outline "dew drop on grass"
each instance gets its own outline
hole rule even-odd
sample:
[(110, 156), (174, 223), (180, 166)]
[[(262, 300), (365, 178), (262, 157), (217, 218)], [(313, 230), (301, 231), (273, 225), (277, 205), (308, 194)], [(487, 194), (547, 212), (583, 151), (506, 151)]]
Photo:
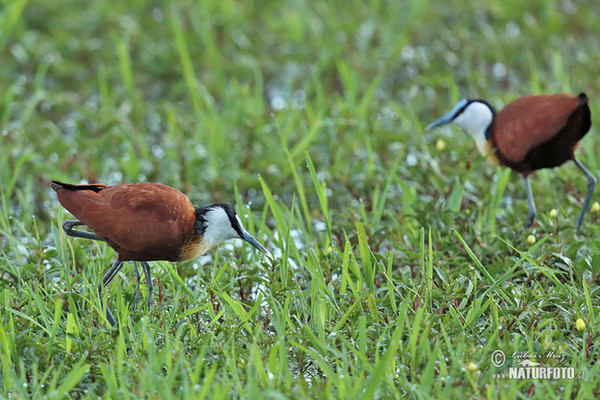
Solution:
[(22, 86), (26, 84), (28, 80), (26, 75), (19, 75), (16, 80), (16, 84), (20, 86)]
[(276, 87), (272, 87), (268, 92), (268, 96), (270, 101), (270, 105), (272, 109), (276, 111), (280, 111), (287, 107), (286, 93), (283, 89)]
[(315, 221), (314, 224), (314, 228), (315, 232), (321, 232), (326, 230), (326, 225), (324, 222), (320, 221)]
[(23, 256), (27, 256), (29, 253), (28, 249), (25, 245), (21, 243), (17, 243), (14, 248), (16, 253)]
[(68, 118), (63, 122), (63, 126), (65, 130), (68, 133), (72, 133), (74, 132), (76, 127), (76, 123), (74, 119), (72, 118)]
[(112, 171), (114, 172), (110, 172), (107, 179), (107, 184), (110, 185), (114, 185), (122, 183), (123, 175), (122, 173), (117, 171)]
[(411, 167), (417, 165), (418, 161), (417, 157), (412, 153), (408, 153), (406, 157), (406, 165)]
[(415, 52), (413, 47), (409, 46), (404, 46), (401, 52), (401, 56), (403, 60), (408, 61), (412, 60), (414, 58)]
[(302, 239), (303, 235), (302, 231), (299, 229), (292, 229), (290, 232), (290, 236), (294, 242), (296, 246), (296, 248), (300, 250), (301, 249), (305, 247), (305, 245)]
[(163, 10), (157, 7), (152, 10), (152, 16), (156, 22), (162, 22), (164, 19), (164, 14)]
[(207, 156), (207, 152), (206, 147), (201, 144), (197, 144), (195, 148), (197, 154), (200, 158), (204, 158)]
[(161, 145), (155, 144), (157, 145), (152, 146), (152, 152), (153, 156), (159, 159), (163, 159), (165, 155), (165, 152)]
[(492, 71), (493, 75), (497, 78), (501, 78), (505, 77), (507, 73), (507, 69), (505, 65), (499, 62), (497, 62), (492, 66)]
[(267, 167), (267, 172), (271, 175), (277, 176), (280, 174), (280, 170), (278, 166), (274, 164), (272, 164)]
[(515, 38), (519, 36), (520, 34), (520, 30), (519, 26), (515, 23), (511, 21), (507, 23), (506, 28), (507, 35), (512, 38)]

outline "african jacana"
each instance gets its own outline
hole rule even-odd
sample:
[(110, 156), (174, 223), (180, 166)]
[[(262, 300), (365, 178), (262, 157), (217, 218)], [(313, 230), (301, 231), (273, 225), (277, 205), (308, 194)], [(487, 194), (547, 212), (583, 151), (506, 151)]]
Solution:
[(544, 168), (553, 168), (561, 165), (571, 159), (588, 178), (588, 190), (576, 226), (578, 232), (588, 206), (597, 180), (574, 155), (575, 148), (591, 127), (590, 111), (587, 97), (583, 92), (577, 96), (562, 93), (548, 95), (532, 95), (519, 98), (510, 103), (497, 114), (492, 106), (484, 100), (473, 100), (463, 99), (447, 114), (427, 126), (426, 131), (448, 123), (454, 123), (471, 135), (475, 140), (479, 150), (491, 163), (508, 167), (522, 174), (525, 180), (529, 210), (527, 227), (531, 226), (536, 214), (535, 206), (530, 186), (529, 176), (531, 172)]
[[(109, 284), (122, 267), (125, 261), (134, 261), (137, 284), (135, 309), (139, 300), (139, 288), (140, 278), (136, 263), (139, 261), (143, 267), (148, 286), (148, 309), (152, 302), (152, 286), (149, 261), (161, 260), (172, 261), (181, 261), (196, 258), (223, 241), (236, 238), (243, 239), (262, 252), (266, 252), (263, 246), (245, 230), (233, 207), (227, 204), (215, 204), (202, 208), (195, 208), (187, 197), (181, 192), (163, 184), (146, 182), (109, 186), (101, 184), (73, 185), (52, 180), (51, 187), (56, 191), (58, 199), (62, 206), (78, 219), (77, 221), (64, 221), (63, 228), (68, 236), (104, 241), (116, 251), (118, 256), (98, 285), (98, 291), (102, 299), (102, 287)], [(116, 322), (107, 305), (106, 312), (108, 321), (114, 326)], [(72, 227), (85, 224), (92, 232), (76, 230)]]

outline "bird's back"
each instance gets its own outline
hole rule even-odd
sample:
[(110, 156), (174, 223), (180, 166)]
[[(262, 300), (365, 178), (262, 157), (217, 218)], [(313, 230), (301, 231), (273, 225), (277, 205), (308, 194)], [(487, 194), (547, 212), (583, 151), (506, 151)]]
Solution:
[(573, 96), (569, 94), (562, 93), (558, 94), (525, 96), (512, 102), (496, 115), (492, 123), (492, 139), (498, 150), (497, 155), (502, 163), (518, 171), (526, 173), (537, 169), (555, 167), (573, 158), (573, 152), (578, 142), (587, 132), (591, 125), (590, 112), (586, 95)]

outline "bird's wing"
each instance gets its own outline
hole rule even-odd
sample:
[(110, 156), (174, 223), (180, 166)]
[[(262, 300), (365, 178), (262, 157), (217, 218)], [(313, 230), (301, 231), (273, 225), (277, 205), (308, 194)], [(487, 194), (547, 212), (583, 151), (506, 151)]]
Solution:
[(504, 157), (511, 161), (516, 162), (522, 161), (530, 150), (555, 137), (567, 123), (568, 119), (576, 109), (587, 103), (587, 98), (583, 98), (564, 93), (548, 95), (535, 95), (522, 97), (510, 103), (495, 116), (492, 125), (493, 135), (498, 149)]
[(78, 219), (119, 251), (119, 249), (125, 249), (130, 252), (155, 252), (158, 248), (171, 249), (181, 245), (180, 242), (187, 232), (193, 230), (195, 218), (193, 205), (183, 193), (164, 185), (153, 183), (138, 183), (113, 186), (108, 186), (97, 192), (90, 190), (62, 190), (57, 193), (60, 203)]

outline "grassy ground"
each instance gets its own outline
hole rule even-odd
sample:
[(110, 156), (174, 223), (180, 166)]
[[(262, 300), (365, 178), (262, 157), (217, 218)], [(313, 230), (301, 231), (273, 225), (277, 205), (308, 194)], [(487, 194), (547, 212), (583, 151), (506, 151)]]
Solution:
[[(484, 97), (498, 108), (522, 94), (584, 91), (590, 96), (594, 127), (600, 125), (600, 51), (598, 44), (600, 6), (592, 2), (502, 1), (479, 2), (385, 1), (132, 1), (2, 0), (0, 11), (0, 117), (1, 141), (0, 176), (0, 330), (1, 396), (15, 398), (340, 398), (592, 398), (600, 396), (599, 333), (600, 213), (588, 213), (580, 236), (573, 230), (586, 188), (584, 177), (573, 164), (535, 174), (532, 185), (539, 213), (535, 227), (523, 229), (527, 208), (522, 178), (484, 163), (469, 136), (452, 127), (424, 134), (424, 125), (448, 111), (460, 97)], [(127, 264), (108, 293), (119, 326), (111, 330), (103, 316), (95, 286), (115, 255), (106, 245), (65, 237), (59, 226), (66, 215), (49, 186), (50, 179), (114, 184), (145, 180), (162, 182), (183, 190), (197, 206), (222, 201), (235, 202), (248, 229), (271, 250), (267, 258), (239, 243), (225, 245), (191, 263), (154, 263), (155, 305), (131, 315), (135, 286), (132, 266)], [(504, 379), (495, 377), (520, 361), (513, 352), (561, 355), (564, 362), (531, 357), (546, 366), (573, 366), (577, 379)], [(577, 155), (598, 176), (600, 138), (593, 126)], [(507, 355), (507, 364), (497, 369), (490, 356), (499, 349)], [(578, 318), (588, 326), (581, 332), (575, 328)]]

